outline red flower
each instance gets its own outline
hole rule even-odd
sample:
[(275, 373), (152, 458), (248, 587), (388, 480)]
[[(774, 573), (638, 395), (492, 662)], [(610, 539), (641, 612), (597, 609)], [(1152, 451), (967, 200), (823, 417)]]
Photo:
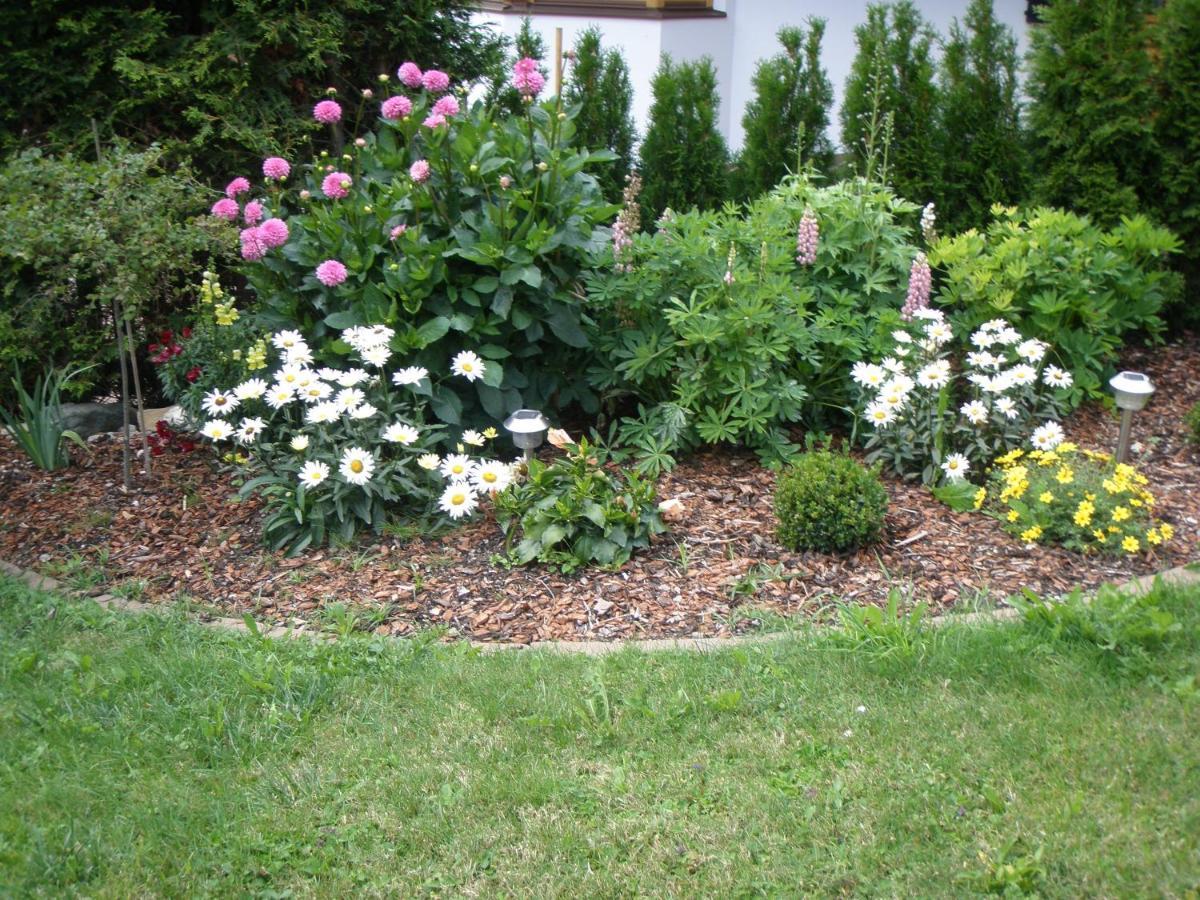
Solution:
[(172, 339), (173, 334), (171, 330), (164, 330), (159, 333), (160, 340), (164, 343), (169, 343)]
[(186, 380), (190, 383), (194, 383), (198, 378), (202, 371), (200, 367), (196, 366), (187, 372), (185, 376)]
[(191, 338), (192, 330), (189, 326), (184, 326), (181, 331), (181, 338), (186, 339)]

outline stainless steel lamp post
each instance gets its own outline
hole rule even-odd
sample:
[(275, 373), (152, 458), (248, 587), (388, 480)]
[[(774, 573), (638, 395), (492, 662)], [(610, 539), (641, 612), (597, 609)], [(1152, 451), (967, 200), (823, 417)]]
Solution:
[(503, 426), (512, 436), (513, 442), (517, 448), (522, 450), (526, 461), (532, 458), (534, 450), (541, 445), (547, 433), (550, 424), (540, 411), (527, 409), (521, 409), (514, 412), (504, 421)]
[(1127, 460), (1129, 449), (1133, 413), (1144, 408), (1155, 389), (1150, 379), (1143, 373), (1124, 371), (1113, 377), (1109, 383), (1114, 392), (1116, 406), (1122, 410), (1119, 438), (1116, 456), (1117, 462), (1122, 463)]

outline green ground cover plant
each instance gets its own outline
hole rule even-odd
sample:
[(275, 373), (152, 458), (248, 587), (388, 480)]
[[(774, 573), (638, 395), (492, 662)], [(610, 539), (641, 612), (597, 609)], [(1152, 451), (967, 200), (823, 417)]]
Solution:
[[(449, 894), (832, 894), (961, 896), (1020, 887), (1047, 895), (1185, 895), (1199, 879), (1200, 766), (1194, 737), (1200, 727), (1200, 611), (1195, 590), (1159, 589), (1145, 602), (1181, 626), (1145, 630), (1146, 612), (1123, 607), (1102, 632), (1068, 623), (929, 628), (901, 602), (889, 618), (866, 618), (836, 641), (803, 631), (774, 643), (714, 653), (646, 655), (628, 651), (596, 660), (541, 652), (482, 655), (463, 645), (440, 646), (432, 635), (404, 642), (354, 634), (330, 643), (204, 630), (175, 614), (128, 616), (24, 589), (7, 580), (0, 589), (0, 885), (12, 895)], [(1113, 634), (1148, 650), (1138, 666), (1114, 665)]]

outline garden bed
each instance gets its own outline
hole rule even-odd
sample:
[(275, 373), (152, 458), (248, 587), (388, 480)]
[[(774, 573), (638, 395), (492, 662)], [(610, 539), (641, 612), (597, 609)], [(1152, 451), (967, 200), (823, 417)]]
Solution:
[[(1186, 409), (1200, 399), (1200, 340), (1193, 336), (1164, 348), (1129, 351), (1125, 363), (1150, 374), (1159, 389), (1148, 409), (1136, 418), (1134, 433), (1142, 448), (1135, 460), (1150, 479), (1161, 518), (1175, 526), (1176, 539), (1155, 554), (1107, 558), (1017, 542), (984, 515), (953, 513), (919, 486), (887, 480), (891, 500), (885, 537), (878, 546), (847, 556), (787, 552), (775, 539), (771, 499), (775, 476), (749, 455), (716, 451), (695, 456), (659, 481), (660, 496), (684, 501), (684, 518), (619, 572), (582, 571), (568, 576), (540, 566), (508, 570), (490, 561), (504, 543), (490, 516), (436, 538), (383, 535), (344, 549), (323, 549), (290, 560), (259, 546), (260, 506), (256, 500), (233, 501), (230, 481), (206, 452), (158, 457), (152, 482), (140, 479), (128, 495), (121, 488), (121, 443), (104, 437), (80, 464), (56, 474), (37, 472), (8, 441), (0, 442), (0, 558), (64, 578), (70, 583), (162, 602), (187, 600), (226, 614), (248, 612), (267, 623), (296, 625), (329, 622), (328, 606), (344, 603), (379, 633), (401, 635), (436, 625), (473, 640), (510, 642), (722, 635), (759, 628), (770, 615), (826, 619), (837, 602), (882, 603), (893, 586), (906, 589), (937, 611), (999, 600), (1024, 588), (1049, 595), (1152, 572), (1194, 559), (1200, 528), (1200, 454), (1185, 442), (1181, 423)], [(1067, 431), (1084, 446), (1112, 449), (1118, 431), (1114, 413), (1089, 403), (1068, 420)]]

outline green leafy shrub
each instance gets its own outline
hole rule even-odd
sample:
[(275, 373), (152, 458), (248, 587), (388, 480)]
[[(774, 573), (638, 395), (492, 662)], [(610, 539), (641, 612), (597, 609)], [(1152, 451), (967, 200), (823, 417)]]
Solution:
[(826, 133), (834, 90), (821, 63), (821, 44), (825, 29), (825, 19), (811, 18), (807, 28), (783, 27), (777, 36), (785, 52), (758, 62), (753, 79), (755, 96), (747, 106), (742, 121), (745, 137), (736, 172), (737, 196), (747, 199), (772, 189), (790, 172), (799, 172), (802, 160), (818, 171), (828, 171), (834, 153)]
[(29, 140), (82, 153), (93, 143), (93, 120), (101, 139), (157, 140), (174, 160), (188, 160), (205, 178), (238, 169), (272, 153), (293, 156), (325, 134), (300, 112), (312, 107), (311, 94), (330, 85), (350, 94), (375, 85), (384, 60), (413, 59), (422, 65), (438, 60), (455, 79), (474, 79), (500, 65), (502, 38), (489, 28), (472, 24), (473, 4), (458, 0), (320, 0), (284, 6), (262, 0), (201, 0), (184, 4), (44, 0), (33, 15), (27, 7), (0, 6), (0, 150)]
[(607, 450), (582, 438), (578, 443), (559, 441), (566, 454), (547, 465), (535, 459), (529, 461), (527, 476), (495, 497), (496, 517), (505, 533), (509, 562), (520, 565), (536, 561), (557, 566), (564, 572), (591, 565), (616, 569), (628, 561), (635, 550), (649, 546), (651, 537), (666, 530), (657, 505), (653, 481), (607, 464)]
[(567, 81), (564, 88), (564, 97), (567, 105), (578, 105), (579, 111), (575, 119), (577, 142), (586, 147), (611, 150), (615, 155), (613, 162), (596, 166), (596, 175), (605, 198), (615, 202), (621, 195), (625, 179), (632, 165), (635, 131), (632, 113), (633, 92), (628, 67), (620, 48), (602, 48), (600, 30), (594, 26), (582, 31), (576, 42)]
[(1185, 417), (1184, 421), (1185, 435), (1188, 441), (1194, 445), (1200, 446), (1200, 401), (1190, 407)]
[[(753, 447), (766, 462), (785, 459), (797, 449), (788, 442), (787, 425), (801, 421), (813, 427), (844, 421), (854, 395), (849, 366), (880, 347), (898, 322), (910, 264), (917, 252), (900, 220), (917, 210), (885, 187), (856, 179), (821, 188), (798, 176), (741, 211), (732, 205), (719, 212), (695, 212), (663, 218), (654, 233), (638, 233), (598, 263), (602, 268), (586, 278), (598, 362), (589, 375), (609, 399), (631, 398), (644, 407), (638, 417), (623, 420), (619, 440), (639, 449), (648, 472), (670, 466), (672, 451), (725, 442)], [(808, 208), (811, 261), (798, 262), (798, 234)]]
[(1042, 444), (1047, 449), (1034, 449), (1027, 454), (1019, 448), (997, 459), (988, 487), (978, 490), (975, 502), (1000, 519), (1007, 531), (1024, 541), (1054, 543), (1076, 550), (1129, 555), (1153, 550), (1174, 537), (1171, 524), (1154, 521), (1151, 513), (1156, 499), (1146, 487), (1149, 480), (1131, 465), (1114, 463), (1109, 455), (1082, 449), (1070, 442), (1059, 442), (1060, 438)]
[(941, 272), (939, 302), (948, 305), (955, 319), (973, 328), (998, 315), (1008, 319), (1019, 331), (1050, 338), (1058, 363), (1076, 377), (1071, 403), (1102, 392), (1102, 376), (1132, 333), (1141, 333), (1155, 339), (1164, 329), (1162, 310), (1178, 296), (1179, 276), (1166, 270), (1169, 255), (1177, 250), (1178, 241), (1164, 228), (1154, 226), (1142, 216), (1124, 217), (1116, 227), (1106, 232), (1075, 213), (1043, 208), (1026, 211), (996, 207), (994, 222), (983, 233), (972, 229), (957, 236), (940, 238), (930, 247), (929, 260)]
[(37, 377), (32, 394), (26, 390), (19, 376), (13, 377), (12, 384), (19, 408), (14, 414), (0, 405), (0, 424), (37, 467), (47, 472), (68, 467), (70, 459), (63, 442), (68, 439), (86, 450), (86, 445), (77, 433), (63, 428), (60, 398), (63, 384), (75, 374), (51, 370), (47, 375)]
[(654, 219), (666, 209), (685, 210), (692, 208), (709, 209), (719, 206), (728, 196), (728, 150), (717, 123), (719, 100), (715, 67), (710, 57), (676, 63), (664, 53), (651, 85), (653, 98), (647, 132), (640, 148), (640, 171), (645, 184), (642, 202), (646, 218)]
[(63, 387), (71, 397), (85, 397), (110, 390), (115, 380), (117, 358), (113, 325), (113, 302), (118, 301), (138, 340), (182, 305), (195, 270), (210, 258), (222, 259), (233, 247), (228, 235), (208, 218), (194, 216), (203, 194), (185, 170), (165, 171), (158, 147), (136, 152), (120, 147), (110, 149), (98, 163), (67, 156), (52, 157), (33, 150), (8, 159), (0, 172), (0, 365), (40, 369), (45, 366), (86, 370)]
[[(341, 158), (322, 154), (304, 175), (265, 181), (255, 216), (278, 221), (280, 245), (274, 249), (262, 236), (268, 222), (242, 230), (244, 275), (257, 300), (255, 307), (269, 328), (294, 327), (309, 336), (328, 362), (348, 348), (321, 338), (356, 325), (381, 324), (396, 330), (391, 350), (413, 355), (413, 362), (435, 371), (466, 346), (487, 360), (485, 378), (454, 385), (436, 384), (430, 404), (443, 423), (496, 421), (516, 408), (563, 406), (576, 402), (595, 410), (595, 400), (579, 372), (588, 344), (574, 283), (603, 237), (597, 226), (613, 214), (585, 167), (612, 159), (612, 153), (575, 148), (572, 116), (557, 103), (535, 103), (532, 90), (520, 116), (509, 116), (434, 90), (417, 90), (371, 105), (381, 113), (376, 129), (350, 142)], [(225, 199), (228, 216), (246, 215), (252, 206)], [(341, 114), (334, 100), (326, 100), (325, 115)]]
[(947, 234), (986, 225), (992, 204), (1014, 204), (1025, 198), (1029, 165), (1018, 100), (1016, 40), (1011, 30), (995, 18), (992, 0), (971, 0), (961, 23), (954, 21), (940, 61), (940, 134), (941, 182), (935, 199)]
[(878, 468), (868, 469), (848, 456), (827, 451), (814, 451), (799, 456), (793, 465), (781, 473), (774, 497), (774, 508), (778, 523), (777, 535), (782, 544), (792, 550), (809, 550), (821, 552), (845, 552), (874, 543), (882, 535), (888, 503), (888, 494), (879, 477)]
[(873, 119), (880, 110), (890, 116), (889, 181), (902, 196), (922, 201), (937, 199), (940, 193), (941, 152), (938, 137), (939, 93), (934, 81), (935, 67), (932, 49), (938, 37), (909, 0), (891, 4), (871, 4), (867, 10), (867, 21), (855, 28), (857, 51), (845, 88), (841, 106), (842, 142), (856, 160), (860, 172), (868, 173), (874, 138), (871, 133)]

